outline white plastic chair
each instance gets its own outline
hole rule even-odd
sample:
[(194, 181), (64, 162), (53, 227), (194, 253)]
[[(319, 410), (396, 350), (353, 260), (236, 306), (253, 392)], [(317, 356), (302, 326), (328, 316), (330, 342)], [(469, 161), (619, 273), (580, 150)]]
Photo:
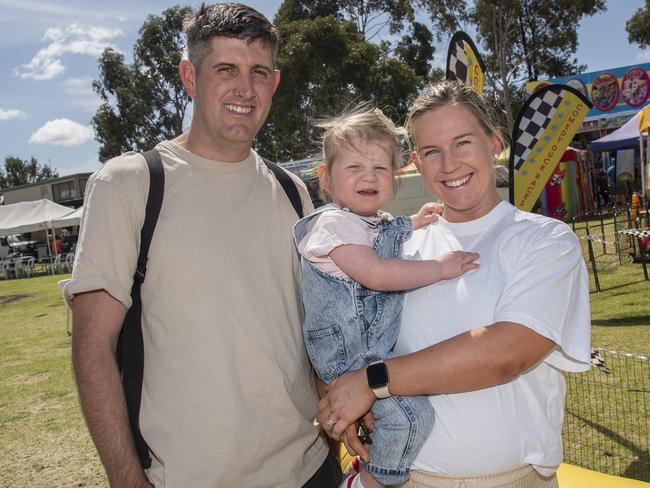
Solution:
[(48, 272), (49, 274), (53, 274), (60, 273), (61, 271), (61, 254), (57, 254), (54, 259), (54, 261), (48, 264)]
[(12, 262), (11, 258), (5, 258), (2, 262), (2, 276), (5, 280), (11, 279), (12, 275), (14, 272), (13, 262)]
[(36, 258), (32, 256), (28, 258), (23, 266), (23, 269), (26, 276), (31, 277), (35, 275), (35, 266)]
[[(70, 308), (64, 298), (64, 300), (66, 311), (66, 331), (68, 335), (72, 335), (72, 317)], [(60, 280), (57, 284), (59, 290), (63, 297), (64, 297), (63, 293), (64, 288), (66, 284), (71, 280), (69, 279)]]
[(71, 273), (73, 268), (75, 254), (72, 252), (66, 255), (63, 265), (65, 271)]
[(24, 262), (25, 258), (21, 257), (17, 257), (14, 261), (13, 269), (15, 277), (19, 278), (23, 277), (24, 273)]

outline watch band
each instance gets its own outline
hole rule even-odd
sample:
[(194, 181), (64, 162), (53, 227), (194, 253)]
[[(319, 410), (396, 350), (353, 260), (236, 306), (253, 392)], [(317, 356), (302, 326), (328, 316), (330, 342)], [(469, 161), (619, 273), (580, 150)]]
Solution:
[(389, 391), (388, 386), (387, 384), (386, 386), (372, 390), (375, 395), (377, 399), (384, 399), (392, 396)]

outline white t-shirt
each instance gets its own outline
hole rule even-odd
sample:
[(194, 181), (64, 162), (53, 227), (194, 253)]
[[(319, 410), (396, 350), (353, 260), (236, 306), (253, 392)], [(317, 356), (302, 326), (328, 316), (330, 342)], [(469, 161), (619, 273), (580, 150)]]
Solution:
[[(292, 227), (298, 218), (280, 184), (254, 152), (241, 162), (231, 163), (206, 160), (169, 141), (157, 145), (165, 167), (165, 194), (150, 250), (147, 274), (142, 290), (145, 361), (140, 419), (142, 434), (154, 453), (148, 476), (155, 485), (170, 488), (231, 486), (295, 488), (307, 482), (326, 457), (328, 448), (313, 423), (317, 405), (313, 376), (304, 346), (301, 327), (303, 316), (300, 292), (300, 263), (292, 238)], [(65, 289), (67, 296), (102, 288), (127, 307), (131, 304), (130, 295), (150, 179), (143, 156), (131, 153), (107, 162), (88, 182), (85, 208), (72, 280)], [(304, 185), (294, 176), (307, 214), (313, 209)]]
[(572, 371), (588, 370), (590, 362), (590, 322), (588, 276), (577, 238), (568, 226), (558, 220), (519, 211), (507, 202), (501, 202), (486, 216), (472, 222), (450, 223), (441, 218), (437, 223), (415, 232), (404, 248), (404, 257), (411, 259), (430, 259), (450, 250), (478, 251), (480, 268), (453, 280), (447, 280), (406, 293), (399, 336), (395, 350), (398, 355), (414, 352), (474, 328), (504, 321), (519, 323), (554, 341), (558, 345), (543, 361), (508, 383), (471, 392), (429, 396), (436, 416), (433, 430), (414, 462), (414, 468), (434, 473), (450, 475), (479, 475), (508, 469), (521, 464), (531, 464), (543, 475), (551, 475), (562, 460), (561, 428), (563, 417), (565, 386), (561, 370)]
[(379, 233), (378, 224), (382, 219), (391, 219), (390, 214), (382, 212), (377, 217), (363, 217), (346, 209), (338, 209), (325, 211), (312, 218), (311, 227), (303, 238), (298, 244), (298, 252), (318, 269), (330, 275), (345, 279), (350, 279), (334, 262), (329, 256), (329, 252), (342, 245), (360, 245), (372, 247)]

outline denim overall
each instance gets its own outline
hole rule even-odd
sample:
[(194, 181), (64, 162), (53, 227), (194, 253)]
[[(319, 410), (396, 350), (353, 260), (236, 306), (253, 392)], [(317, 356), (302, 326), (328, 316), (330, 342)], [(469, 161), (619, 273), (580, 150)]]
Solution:
[[(328, 384), (345, 372), (362, 368), (375, 361), (390, 357), (397, 338), (404, 292), (381, 292), (368, 289), (351, 280), (333, 276), (323, 272), (302, 258), (302, 281), (305, 318), (303, 333), (307, 351), (313, 366), (322, 380)], [(388, 485), (402, 483), (409, 478), (408, 470), (420, 448), (432, 430), (434, 413), (427, 397), (392, 397), (375, 401), (372, 411), (374, 416), (370, 464), (362, 463), (364, 468), (380, 483)], [(404, 240), (411, 234), (412, 225), (409, 217), (398, 217), (391, 221), (381, 221), (373, 249), (381, 258), (400, 258)], [(294, 228), (294, 237), (297, 244), (301, 241), (321, 213), (341, 209), (333, 203), (319, 208), (315, 212), (299, 221)]]

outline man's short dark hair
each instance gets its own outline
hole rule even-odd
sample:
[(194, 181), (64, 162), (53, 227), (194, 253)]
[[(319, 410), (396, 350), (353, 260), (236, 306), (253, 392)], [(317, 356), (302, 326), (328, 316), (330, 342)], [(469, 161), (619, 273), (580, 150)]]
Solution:
[(272, 50), (274, 63), (279, 46), (279, 37), (277, 31), (265, 16), (251, 7), (237, 3), (222, 3), (207, 5), (203, 3), (199, 9), (188, 14), (184, 19), (183, 28), (187, 36), (187, 46), (189, 60), (198, 70), (203, 59), (209, 52), (211, 48), (211, 39), (218, 36), (241, 39), (249, 43), (260, 41), (268, 45)]

